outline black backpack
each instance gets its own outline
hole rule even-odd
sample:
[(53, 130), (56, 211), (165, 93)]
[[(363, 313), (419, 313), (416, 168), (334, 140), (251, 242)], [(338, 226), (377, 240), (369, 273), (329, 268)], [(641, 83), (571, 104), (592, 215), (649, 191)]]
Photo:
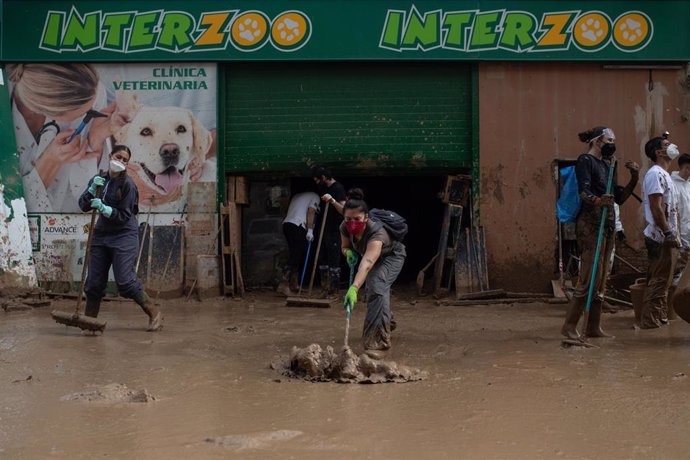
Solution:
[(376, 222), (380, 222), (386, 230), (391, 238), (397, 241), (402, 241), (408, 232), (408, 227), (405, 218), (394, 212), (382, 209), (373, 208), (369, 210), (369, 218)]

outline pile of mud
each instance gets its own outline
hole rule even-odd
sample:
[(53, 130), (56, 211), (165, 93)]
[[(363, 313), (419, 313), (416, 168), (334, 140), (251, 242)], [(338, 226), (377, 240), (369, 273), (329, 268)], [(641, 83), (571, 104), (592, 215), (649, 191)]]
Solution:
[(428, 376), (427, 372), (383, 360), (374, 360), (364, 354), (358, 356), (348, 347), (343, 347), (340, 353), (336, 354), (330, 345), (323, 349), (317, 344), (312, 344), (304, 348), (293, 347), (289, 361), (273, 363), (272, 368), (289, 377), (315, 382), (324, 382), (333, 381), (341, 383), (401, 383), (422, 380)]
[(113, 403), (145, 403), (155, 401), (155, 398), (144, 389), (140, 390), (130, 390), (124, 384), (112, 383), (92, 390), (77, 392), (62, 396), (59, 400), (64, 401), (81, 401), (90, 402)]

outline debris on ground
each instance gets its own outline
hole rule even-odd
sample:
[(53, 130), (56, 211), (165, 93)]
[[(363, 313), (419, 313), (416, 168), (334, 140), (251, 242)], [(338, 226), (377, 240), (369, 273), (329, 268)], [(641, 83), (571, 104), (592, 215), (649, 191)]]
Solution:
[(9, 287), (0, 287), (0, 306), (5, 312), (26, 311), (35, 308), (45, 307), (51, 304), (50, 300), (45, 299), (44, 293), (41, 289), (33, 288)]
[(277, 430), (279, 431), (261, 432), (243, 435), (231, 435), (219, 437), (206, 438), (205, 442), (237, 451), (248, 449), (258, 449), (268, 447), (269, 444), (280, 441), (287, 441), (303, 434), (301, 431), (285, 430)]
[(580, 339), (561, 339), (561, 348), (566, 349), (574, 347), (593, 348), (600, 348), (595, 345)]
[(148, 403), (156, 400), (146, 389), (136, 390), (129, 390), (126, 385), (117, 383), (112, 383), (107, 385), (90, 390), (77, 392), (65, 395), (60, 398), (61, 401), (78, 401), (93, 402), (116, 403)]
[(375, 360), (364, 354), (358, 356), (348, 347), (343, 347), (338, 355), (330, 345), (323, 349), (317, 344), (312, 344), (304, 348), (293, 347), (288, 362), (274, 362), (271, 367), (286, 376), (314, 382), (323, 382), (334, 381), (340, 383), (401, 383), (422, 380), (428, 377), (428, 373), (418, 369), (400, 365), (392, 361)]

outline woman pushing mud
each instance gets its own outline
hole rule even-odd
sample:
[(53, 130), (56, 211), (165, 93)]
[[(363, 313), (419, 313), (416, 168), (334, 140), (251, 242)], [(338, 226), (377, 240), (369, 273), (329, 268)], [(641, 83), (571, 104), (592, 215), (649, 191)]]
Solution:
[(366, 282), (367, 312), (363, 329), (363, 339), (365, 354), (374, 359), (383, 359), (391, 346), (391, 331), (395, 329), (390, 302), (390, 292), (391, 286), (398, 276), (405, 261), (406, 251), (404, 244), (393, 239), (381, 223), (369, 219), (369, 209), (363, 198), (362, 189), (351, 189), (348, 194), (349, 198), (345, 203), (343, 211), (344, 220), (340, 227), (341, 239), (341, 249), (352, 271), (361, 257), (361, 261), (353, 281), (345, 296), (343, 305), (349, 316), (356, 305), (359, 288)]
[(100, 214), (94, 229), (90, 229), (94, 234), (88, 264), (88, 274), (85, 287), (86, 301), (85, 316), (97, 317), (108, 279), (108, 273), (112, 265), (115, 279), (119, 293), (124, 297), (133, 299), (149, 317), (147, 331), (156, 331), (162, 328), (163, 315), (149, 298), (136, 274), (135, 265), (139, 243), (138, 224), (136, 216), (138, 212), (138, 190), (132, 179), (127, 174), (127, 165), (132, 157), (128, 147), (121, 145), (115, 145), (110, 156), (109, 170), (105, 176), (97, 175), (90, 180), (88, 187), (79, 198), (79, 206), (83, 212), (94, 210)]

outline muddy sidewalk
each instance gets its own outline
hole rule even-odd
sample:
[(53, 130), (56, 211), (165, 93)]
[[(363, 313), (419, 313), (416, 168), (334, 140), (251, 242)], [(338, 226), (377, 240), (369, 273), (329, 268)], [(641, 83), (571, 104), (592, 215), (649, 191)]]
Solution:
[[(50, 308), (73, 309), (73, 301), (54, 301), (51, 307), (0, 314), (0, 458), (20, 459), (47, 458), (189, 459), (368, 458), (382, 459), (533, 458), (687, 458), (686, 428), (690, 422), (685, 400), (690, 389), (690, 325), (677, 320), (659, 331), (634, 331), (632, 311), (604, 316), (603, 325), (617, 339), (593, 341), (600, 349), (561, 349), (559, 333), (565, 306), (540, 304), (440, 307), (431, 301), (400, 294), (393, 301), (397, 323), (391, 360), (428, 371), (428, 378), (420, 382), (367, 385), (308, 382), (286, 378), (270, 368), (271, 361), (287, 357), (293, 346), (304, 347), (312, 343), (338, 348), (343, 343), (344, 319), (341, 309), (285, 308), (284, 300), (270, 293), (249, 295), (245, 300), (166, 301), (166, 327), (160, 334), (145, 333), (146, 318), (133, 303), (107, 302), (101, 316), (109, 322), (103, 337), (85, 337), (50, 320)], [(360, 329), (365, 312), (359, 307), (353, 316), (350, 342), (355, 352), (361, 353)]]

